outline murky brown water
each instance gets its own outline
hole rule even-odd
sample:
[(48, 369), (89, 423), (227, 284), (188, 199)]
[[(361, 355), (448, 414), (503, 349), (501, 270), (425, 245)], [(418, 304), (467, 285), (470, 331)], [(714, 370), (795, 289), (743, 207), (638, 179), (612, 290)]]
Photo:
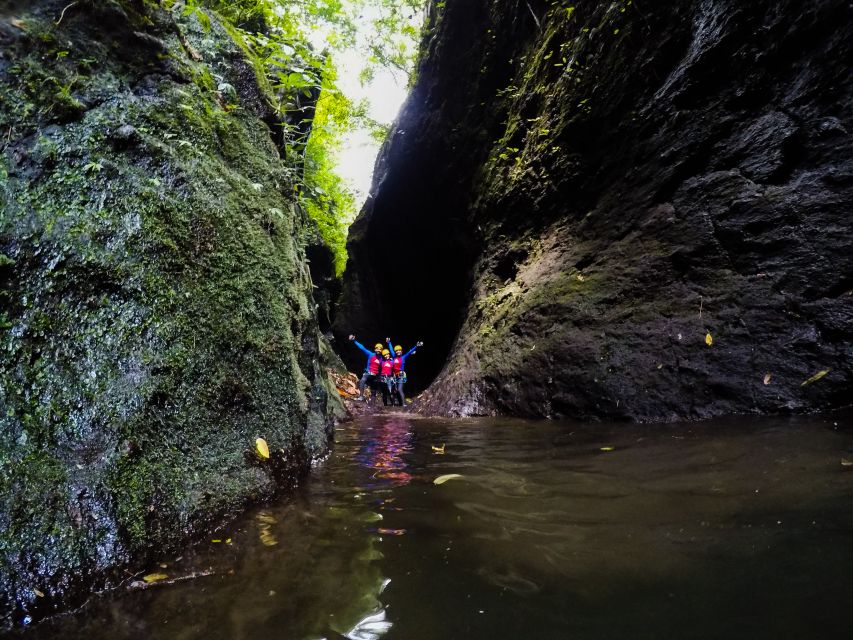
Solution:
[[(853, 431), (849, 419), (827, 418), (743, 420), (672, 426), (582, 425), (500, 420), (443, 421), (378, 415), (338, 429), (336, 451), (290, 499), (256, 511), (181, 560), (164, 559), (169, 577), (206, 569), (214, 574), (173, 585), (97, 597), (79, 614), (56, 619), (20, 634), (27, 640), (47, 638), (224, 640), (349, 638), (426, 639), (676, 638), (853, 638), (853, 466), (842, 466), (842, 459), (853, 460)], [(451, 472), (463, 476), (436, 486), (434, 478)]]

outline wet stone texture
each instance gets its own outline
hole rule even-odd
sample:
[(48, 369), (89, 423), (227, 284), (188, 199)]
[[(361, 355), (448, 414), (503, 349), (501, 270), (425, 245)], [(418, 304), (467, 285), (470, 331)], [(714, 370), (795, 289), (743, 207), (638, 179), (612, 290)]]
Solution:
[[(372, 197), (353, 229), (350, 262), (336, 324), (338, 335), (385, 322), (402, 334), (408, 326), (438, 352), (425, 371), (437, 377), (422, 402), (428, 412), (453, 415), (510, 414), (533, 416), (668, 420), (738, 413), (808, 412), (849, 405), (853, 358), (853, 240), (850, 217), (853, 188), (853, 90), (848, 81), (853, 50), (853, 7), (845, 1), (792, 2), (699, 0), (668, 3), (590, 2), (567, 8), (550, 2), (473, 1), (432, 6), (415, 87), (380, 158)], [(404, 269), (389, 269), (380, 248), (400, 234), (406, 245)]]
[[(172, 14), (148, 2), (0, 2), (0, 527), (0, 626), (27, 622), (78, 603), (93, 587), (116, 584), (154, 555), (183, 544), (188, 538), (287, 485), (326, 449), (336, 400), (321, 364), (329, 350), (319, 336), (304, 245), (317, 231), (292, 200), (292, 175), (302, 159), (281, 157), (269, 125), (276, 121), (251, 58), (215, 19), (208, 28), (176, 8)], [(267, 438), (273, 458), (262, 464), (251, 454), (256, 437)]]

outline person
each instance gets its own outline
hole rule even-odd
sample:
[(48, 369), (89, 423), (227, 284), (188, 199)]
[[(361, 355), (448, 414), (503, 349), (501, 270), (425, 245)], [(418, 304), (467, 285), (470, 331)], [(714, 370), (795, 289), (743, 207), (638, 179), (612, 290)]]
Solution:
[(404, 368), (406, 360), (410, 355), (416, 353), (417, 348), (423, 346), (423, 342), (419, 341), (405, 355), (400, 345), (393, 346), (389, 337), (386, 337), (386, 341), (389, 345), (389, 349), (393, 349), (395, 356), (393, 359), (394, 383), (394, 390), (396, 393), (391, 396), (396, 395), (401, 407), (405, 405), (405, 396), (403, 388), (407, 378)]
[(354, 335), (350, 335), (349, 340), (353, 342), (359, 349), (367, 355), (367, 360), (364, 372), (359, 382), (359, 401), (365, 401), (365, 386), (370, 385), (371, 390), (375, 390), (376, 382), (380, 372), (382, 360), (380, 356), (384, 346), (380, 343), (375, 343), (374, 352), (372, 352), (356, 340)]
[(388, 407), (389, 403), (393, 406), (393, 390), (395, 378), (394, 375), (394, 364), (390, 350), (384, 349), (382, 353), (383, 358), (380, 369), (382, 387), (383, 405)]

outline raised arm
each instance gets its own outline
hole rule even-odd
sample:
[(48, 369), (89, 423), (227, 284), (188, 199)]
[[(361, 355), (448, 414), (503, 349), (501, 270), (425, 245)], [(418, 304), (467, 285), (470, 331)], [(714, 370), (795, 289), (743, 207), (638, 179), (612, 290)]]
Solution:
[(423, 345), (423, 342), (418, 341), (420, 342), (417, 342), (415, 346), (414, 346), (403, 356), (401, 357), (406, 358), (410, 355), (416, 352), (417, 348), (418, 348)]
[(353, 335), (352, 335), (348, 338), (352, 341), (353, 341), (356, 346), (367, 355), (369, 356), (373, 355), (373, 352), (368, 349), (363, 345), (359, 342), (357, 341)]
[(388, 346), (389, 350), (393, 355), (395, 352), (392, 341), (391, 341), (390, 337), (386, 337), (386, 339)]

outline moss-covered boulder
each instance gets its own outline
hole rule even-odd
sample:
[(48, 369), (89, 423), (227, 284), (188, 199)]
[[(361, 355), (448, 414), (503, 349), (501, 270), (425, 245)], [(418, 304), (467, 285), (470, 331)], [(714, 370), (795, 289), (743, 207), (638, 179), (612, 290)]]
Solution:
[[(160, 8), (154, 2), (0, 2), (0, 443), (0, 616), (5, 624), (47, 614), (78, 601), (95, 583), (110, 582), (110, 571), (129, 562), (140, 564), (153, 552), (178, 545), (212, 521), (232, 514), (248, 501), (269, 496), (326, 450), (337, 396), (329, 393), (304, 247), (305, 238), (317, 235), (291, 194), (301, 157), (282, 157), (270, 127), (275, 120), (253, 60), (222, 23)], [(263, 463), (252, 454), (256, 437), (265, 438), (274, 454)]]

